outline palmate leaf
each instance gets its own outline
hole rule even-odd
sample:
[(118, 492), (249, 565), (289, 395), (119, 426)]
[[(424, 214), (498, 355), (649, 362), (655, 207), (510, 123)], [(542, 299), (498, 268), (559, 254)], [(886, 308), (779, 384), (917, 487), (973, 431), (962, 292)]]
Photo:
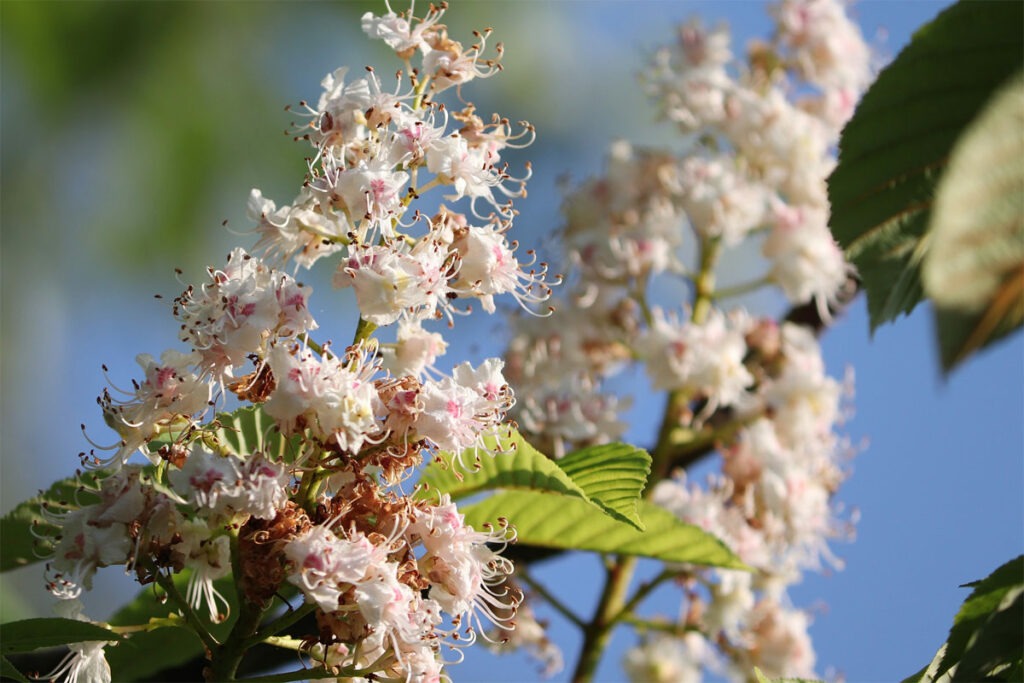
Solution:
[(932, 207), (935, 188), (944, 171), (952, 147), (967, 124), (974, 119), (994, 91), (1020, 67), (1024, 53), (1024, 4), (1015, 2), (960, 2), (941, 13), (935, 20), (918, 31), (908, 45), (868, 90), (841, 136), (839, 162), (828, 183), (832, 211), (831, 226), (835, 236), (858, 269), (867, 296), (871, 329), (912, 310), (923, 296), (919, 271), (928, 244), (922, 244)]
[[(578, 498), (589, 503), (589, 498), (586, 492), (552, 460), (529, 444), (516, 430), (510, 428), (499, 437), (487, 437), (488, 450), (469, 449), (462, 454), (462, 461), (469, 465), (479, 456), (479, 470), (466, 472), (456, 464), (449, 465), (452, 455), (443, 453), (425, 468), (420, 480), (423, 487), (417, 494), (420, 499), (436, 499), (440, 493), (447, 493), (455, 500), (489, 490), (501, 488), (512, 488), (545, 491)], [(502, 451), (495, 455), (490, 454), (495, 451)]]
[(35, 618), (25, 620), (0, 624), (0, 652), (5, 655), (20, 652), (27, 652), (41, 648), (92, 641), (118, 641), (122, 639), (120, 635), (101, 626), (89, 622), (62, 618)]
[(638, 504), (650, 473), (651, 457), (646, 451), (624, 443), (613, 443), (588, 447), (570, 454), (554, 462), (564, 471), (584, 490), (591, 500), (613, 517), (630, 524), (643, 531), (644, 527), (638, 512)]
[(57, 481), (46, 491), (18, 505), (0, 520), (0, 537), (3, 541), (0, 551), (0, 571), (6, 571), (42, 561), (50, 548), (33, 535), (33, 528), (38, 533), (57, 531), (43, 515), (41, 511), (44, 505), (54, 512), (68, 511), (99, 501), (95, 492), (99, 481), (111, 474), (105, 470), (95, 470)]
[(244, 458), (257, 451), (264, 453), (269, 459), (290, 462), (295, 459), (302, 440), (299, 436), (285, 437), (279, 430), (274, 419), (267, 415), (261, 405), (243, 407), (233, 412), (218, 414), (211, 430), (207, 432), (204, 441), (212, 440), (211, 446), (218, 450), (222, 449)]
[(645, 532), (612, 518), (602, 510), (578, 498), (539, 491), (516, 491), (499, 492), (464, 509), (466, 522), (476, 528), (500, 524), (502, 519), (513, 520), (519, 543), (540, 547), (565, 550), (581, 550), (648, 557), (668, 562), (689, 563), (741, 569), (747, 568), (720, 540), (698, 527), (681, 522), (671, 513), (645, 501), (640, 502), (638, 512)]

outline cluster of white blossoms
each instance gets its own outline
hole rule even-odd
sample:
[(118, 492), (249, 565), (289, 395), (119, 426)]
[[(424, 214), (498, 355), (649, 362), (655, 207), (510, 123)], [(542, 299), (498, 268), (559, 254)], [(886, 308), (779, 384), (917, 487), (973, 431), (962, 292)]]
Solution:
[[(691, 22), (679, 27), (676, 42), (658, 50), (641, 77), (663, 116), (683, 132), (685, 153), (638, 149), (623, 141), (612, 145), (604, 175), (584, 182), (566, 198), (564, 239), (575, 270), (565, 305), (551, 319), (521, 319), (506, 355), (508, 376), (520, 397), (513, 414), (531, 440), (556, 455), (590, 444), (619, 440), (629, 426), (624, 416), (628, 403), (607, 388), (610, 379), (636, 363), (644, 365), (653, 389), (667, 392), (666, 411), (653, 452), (651, 500), (724, 540), (755, 573), (679, 567), (686, 590), (676, 636), (651, 631), (626, 658), (626, 670), (637, 681), (690, 681), (708, 669), (746, 680), (755, 665), (770, 677), (813, 677), (815, 657), (807, 632), (808, 616), (790, 604), (785, 591), (804, 571), (840, 564), (827, 547), (830, 540), (851, 535), (851, 522), (834, 500), (851, 448), (836, 434), (849, 384), (827, 376), (813, 328), (725, 308), (729, 296), (771, 285), (779, 289), (792, 306), (816, 312), (823, 326), (853, 273), (830, 234), (826, 186), (840, 129), (870, 78), (869, 49), (839, 0), (784, 0), (772, 7), (776, 30), (771, 41), (750, 43), (745, 61), (734, 58), (728, 29)], [(724, 250), (760, 244), (764, 270), (741, 285), (716, 290), (715, 269)], [(685, 468), (717, 450), (722, 469), (702, 487), (686, 479)], [(692, 300), (675, 308), (663, 304), (680, 280), (688, 285)]]
[[(100, 478), (78, 494), (78, 508), (48, 511), (53, 555), (46, 568), (47, 584), (59, 598), (75, 599), (102, 566), (125, 565), (144, 585), (190, 569), (185, 607), (215, 623), (227, 619), (230, 604), (217, 580), (233, 576), (239, 599), (263, 610), (289, 589), (315, 613), (316, 625), (301, 649), (314, 665), (341, 667), (352, 675), (391, 680), (436, 681), (442, 677), (442, 646), (460, 647), (474, 640), (484, 620), (508, 628), (521, 597), (504, 585), (513, 565), (498, 552), (513, 535), (508, 528), (474, 531), (446, 497), (430, 504), (400, 489), (427, 456), (449, 452), (452, 466), (463, 466), (460, 453), (472, 447), (475, 459), (497, 442), (484, 437), (499, 433), (515, 400), (498, 359), (456, 365), (447, 376), (435, 368), (448, 344), (423, 324), (468, 313), (473, 299), (493, 313), (495, 296), (508, 294), (525, 307), (536, 307), (550, 296), (546, 266), (521, 257), (507, 236), (528, 172), (513, 178), (501, 158), (505, 149), (530, 144), (534, 134), (528, 123), (515, 128), (497, 116), (485, 122), (464, 98), (461, 85), (499, 72), (498, 58), (488, 58), (484, 33), (468, 48), (450, 37), (441, 20), (445, 7), (431, 7), (425, 17), (365, 14), (363, 31), (393, 48), (403, 67), (390, 87), (370, 67), (355, 78), (343, 68), (327, 76), (317, 105), (304, 104), (295, 137), (313, 145), (308, 175), (292, 205), (279, 206), (253, 189), (248, 205), (259, 239), (251, 253), (239, 248), (199, 286), (189, 286), (172, 304), (187, 351), (138, 357), (144, 375), (127, 390), (106, 390), (98, 401), (118, 440), (80, 457)], [(309, 310), (310, 289), (284, 270), (312, 267), (323, 260), (334, 264), (334, 285), (353, 289), (360, 314), (354, 343), (339, 353), (310, 338), (318, 326)], [(215, 415), (215, 409), (235, 401), (253, 405), (264, 431), (257, 446), (236, 447), (226, 433), (240, 429), (232, 416)], [(110, 680), (101, 649), (90, 644), (59, 671), (73, 680)], [(448, 204), (426, 213), (415, 207), (422, 193), (444, 187)], [(397, 323), (395, 342), (380, 342), (372, 336), (377, 327)], [(460, 110), (451, 111), (437, 98), (451, 88)], [(128, 464), (136, 452), (150, 464)]]

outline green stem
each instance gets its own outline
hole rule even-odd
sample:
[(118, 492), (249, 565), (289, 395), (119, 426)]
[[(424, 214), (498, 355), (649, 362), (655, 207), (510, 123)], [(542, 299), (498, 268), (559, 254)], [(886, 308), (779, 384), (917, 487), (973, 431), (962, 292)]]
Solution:
[(214, 651), (207, 674), (207, 681), (234, 681), (239, 664), (250, 646), (248, 642), (257, 629), (263, 613), (262, 608), (243, 599), (239, 605), (239, 616), (225, 642)]
[(353, 345), (356, 345), (369, 339), (377, 328), (377, 325), (360, 317), (353, 340)]
[(660, 632), (666, 633), (672, 635), (679, 636), (689, 630), (686, 626), (676, 623), (649, 620), (632, 617), (627, 617), (622, 620), (640, 630)]
[(175, 585), (171, 576), (162, 573), (155, 567), (151, 567), (156, 583), (161, 586), (180, 611), (188, 625), (194, 630), (209, 652), (215, 651), (220, 645), (188, 603), (180, 593)]
[(677, 444), (686, 442), (694, 431), (682, 426), (687, 420), (690, 410), (689, 402), (690, 398), (688, 392), (678, 390), (669, 392), (655, 447), (651, 450), (652, 462), (652, 470), (644, 493), (649, 493), (655, 483), (668, 477), (671, 470), (671, 455)]
[(251, 640), (263, 618), (265, 608), (248, 600), (242, 588), (243, 569), (237, 533), (231, 535), (231, 560), (239, 614), (225, 642), (212, 652), (209, 669), (205, 672), (209, 681), (233, 681), (242, 658), (252, 645)]
[(671, 579), (677, 575), (677, 572), (665, 569), (648, 582), (643, 583), (615, 617), (615, 621), (627, 621), (631, 619), (630, 615), (635, 608), (654, 590), (664, 582)]
[(304, 641), (300, 639), (289, 636), (269, 636), (261, 641), (268, 645), (284, 649), (292, 650), (297, 652), (301, 651), (304, 646)]
[(559, 600), (555, 597), (541, 584), (529, 575), (524, 564), (517, 567), (517, 576), (533, 590), (553, 608), (575, 625), (582, 630), (586, 627), (585, 623), (581, 619)]
[(711, 299), (718, 300), (740, 296), (759, 289), (771, 284), (774, 281), (770, 275), (766, 275), (758, 279), (751, 281), (717, 289), (711, 293)]
[(391, 655), (386, 653), (380, 657), (364, 669), (359, 669), (355, 667), (338, 667), (315, 669), (302, 669), (295, 671), (278, 674), (239, 679), (248, 683), (287, 683), (291, 681), (299, 681), (329, 678), (342, 679), (350, 679), (367, 678), (371, 680), (382, 680), (379, 678), (373, 679), (371, 675), (385, 668), (385, 663), (390, 659)]
[(323, 355), (323, 349), (321, 345), (316, 342), (306, 333), (298, 334), (298, 339), (315, 352), (322, 357)]
[(255, 635), (250, 640), (251, 646), (264, 641), (288, 628), (306, 616), (314, 611), (316, 607), (316, 603), (306, 603), (296, 609), (290, 610), (278, 618), (263, 625)]
[(311, 456), (316, 458), (314, 466), (304, 471), (299, 484), (295, 499), (308, 515), (313, 516), (316, 511), (318, 494), (321, 480), (322, 470), (319, 465), (321, 454), (318, 452)]
[(625, 595), (637, 563), (637, 557), (630, 556), (615, 558), (608, 567), (604, 588), (593, 617), (584, 629), (584, 640), (580, 657), (572, 677), (573, 683), (582, 683), (592, 680), (617, 622), (616, 618), (620, 613), (625, 602)]
[(356, 678), (359, 675), (346, 669), (341, 669), (333, 670), (325, 668), (320, 669), (302, 669), (295, 671), (272, 675), (238, 679), (247, 683), (287, 683), (293, 681), (301, 681), (323, 679), (344, 679), (350, 677)]
[(700, 270), (694, 281), (695, 291), (691, 320), (694, 324), (704, 324), (713, 302), (715, 283), (715, 268), (721, 253), (721, 242), (719, 238), (712, 238), (701, 242)]
[[(592, 681), (615, 625), (632, 618), (632, 610), (655, 586), (646, 584), (627, 602), (626, 594), (637, 564), (637, 558), (618, 556), (608, 566), (604, 587), (593, 617), (584, 628), (584, 642), (572, 679), (576, 683)], [(656, 444), (652, 452), (652, 473), (644, 496), (649, 498), (654, 483), (670, 475), (671, 455), (678, 446), (694, 436), (694, 431), (687, 427), (690, 397), (688, 392), (676, 391), (669, 393)], [(715, 238), (700, 241), (700, 269), (693, 281), (695, 289), (691, 320), (695, 325), (705, 322), (712, 306), (715, 283), (715, 270), (721, 251), (721, 241)], [(653, 583), (665, 580), (661, 574)]]

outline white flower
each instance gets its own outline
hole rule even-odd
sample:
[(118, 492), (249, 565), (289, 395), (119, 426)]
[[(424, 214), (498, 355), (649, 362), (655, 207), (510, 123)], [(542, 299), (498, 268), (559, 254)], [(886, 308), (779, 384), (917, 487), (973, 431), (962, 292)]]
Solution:
[(444, 354), (448, 345), (441, 334), (424, 330), (419, 320), (404, 319), (399, 321), (396, 340), (393, 344), (382, 344), (380, 350), (382, 358), (382, 367), (395, 377), (407, 376), (421, 377), (426, 369), (431, 368), (438, 357)]
[(816, 302), (825, 319), (829, 319), (827, 305), (834, 300), (852, 271), (827, 227), (828, 210), (812, 206), (786, 205), (779, 202), (774, 209), (774, 225), (762, 247), (764, 255), (772, 261), (771, 277), (793, 303)]
[(709, 411), (717, 407), (737, 404), (744, 397), (746, 388), (753, 384), (754, 378), (742, 364), (747, 348), (744, 338), (749, 319), (741, 315), (726, 317), (719, 309), (711, 309), (703, 324), (683, 323), (667, 317), (658, 309), (651, 326), (639, 344), (647, 360), (647, 371), (656, 389), (681, 390), (707, 397)]
[[(110, 683), (112, 679), (110, 667), (105, 658), (105, 647), (110, 643), (106, 641), (85, 641), (87, 642), (69, 644), (70, 653), (50, 672), (37, 678), (55, 681), (58, 677), (63, 676), (62, 683)], [(87, 622), (92, 622), (82, 614), (82, 604), (76, 599), (58, 602), (55, 609), (59, 617)]]
[(339, 194), (353, 221), (364, 219), (369, 221), (372, 226), (376, 227), (386, 239), (395, 236), (390, 220), (402, 211), (402, 199), (410, 176), (405, 171), (393, 171), (388, 169), (368, 167), (341, 170), (337, 173), (333, 190)]
[(698, 683), (701, 679), (701, 671), (703, 664), (709, 657), (709, 644), (699, 633), (688, 632), (680, 638), (658, 633), (649, 637), (639, 646), (628, 651), (622, 665), (633, 683)]
[(117, 432), (121, 439), (115, 446), (102, 449), (117, 451), (110, 458), (98, 460), (96, 464), (120, 466), (137, 450), (146, 454), (146, 444), (163, 431), (173, 426), (183, 427), (191, 422), (195, 415), (207, 410), (212, 390), (210, 384), (199, 377), (194, 370), (202, 357), (197, 353), (184, 354), (175, 350), (166, 350), (158, 361), (148, 354), (140, 354), (135, 358), (145, 374), (141, 382), (133, 382), (133, 391), (120, 390), (111, 385), (115, 392), (125, 395), (124, 399), (116, 398), (106, 389), (98, 400), (106, 421)]
[(446, 250), (428, 240), (422, 240), (411, 250), (396, 246), (369, 246), (351, 250), (349, 260), (341, 264), (334, 277), (335, 287), (353, 286), (361, 316), (366, 320), (380, 326), (392, 324), (401, 318), (422, 320), (433, 316), (438, 307), (449, 308), (446, 296), (448, 291), (449, 263)]
[(264, 355), (268, 342), (281, 337), (289, 338), (317, 327), (306, 306), (311, 289), (297, 283), (289, 276), (269, 268), (259, 259), (237, 247), (229, 256), (225, 270), (209, 270), (211, 281), (198, 291), (191, 287), (175, 300), (174, 311), (182, 324), (180, 338), (191, 345), (202, 357), (202, 368), (216, 377), (230, 376), (232, 369), (246, 363), (251, 354)]
[(292, 567), (287, 580), (299, 588), (325, 612), (333, 612), (339, 608), (339, 600), (347, 588), (346, 584), (352, 585), (363, 580), (378, 555), (373, 545), (362, 534), (354, 541), (340, 538), (325, 526), (314, 526), (306, 534), (293, 538), (285, 547), (284, 552)]
[(438, 381), (428, 381), (423, 384), (420, 395), (424, 407), (415, 424), (415, 430), (418, 437), (430, 439), (439, 449), (457, 454), (479, 442), (481, 433), (486, 425), (481, 419), (480, 415), (489, 413), (484, 399), (473, 389), (463, 386), (450, 377), (445, 377)]
[(355, 347), (340, 358), (326, 351), (318, 361), (308, 349), (296, 346), (276, 345), (268, 355), (268, 361), (277, 383), (276, 388), (264, 405), (265, 412), (275, 419), (285, 433), (292, 434), (309, 428), (321, 439), (335, 441), (340, 448), (356, 453), (368, 438), (379, 431), (377, 392), (372, 379), (379, 368), (379, 360), (374, 358), (372, 349), (364, 346)]
[(736, 246), (752, 230), (764, 222), (768, 201), (768, 192), (762, 185), (754, 183), (731, 168), (728, 159), (692, 156), (685, 159), (681, 165), (679, 183), (682, 189), (681, 202), (695, 231), (704, 237), (721, 237), (726, 246)]
[(390, 11), (385, 15), (377, 16), (370, 12), (363, 14), (361, 22), (362, 29), (370, 38), (382, 40), (397, 53), (399, 57), (408, 58), (417, 48), (426, 51), (430, 49), (424, 39), (424, 35), (435, 27), (445, 11), (445, 6), (436, 7), (433, 4), (425, 17), (417, 21), (414, 17), (411, 21)]
[[(493, 224), (483, 227), (470, 226), (457, 232), (452, 245), (461, 258), (457, 279), (452, 284), (453, 290), (479, 298), (485, 311), (492, 314), (495, 310), (494, 295), (511, 293), (523, 307), (545, 301), (551, 296), (551, 289), (545, 281), (546, 266), (542, 264), (539, 272), (531, 269), (528, 273), (515, 257), (516, 244), (509, 245), (504, 235), (505, 229)], [(534, 257), (526, 266), (533, 265)]]
[(215, 536), (209, 527), (205, 522), (186, 522), (178, 529), (182, 539), (170, 547), (180, 557), (183, 565), (192, 570), (185, 597), (192, 609), (199, 609), (203, 604), (207, 605), (209, 619), (214, 623), (220, 623), (228, 618), (230, 610), (228, 601), (214, 586), (215, 581), (231, 573), (230, 542), (228, 536), (223, 534)]
[(827, 89), (848, 88), (860, 93), (871, 80), (870, 51), (858, 27), (846, 14), (844, 4), (835, 0), (783, 0), (773, 8), (782, 41), (790, 47), (801, 75), (809, 82)]
[(419, 568), (431, 583), (431, 598), (437, 601), (444, 610), (458, 619), (463, 615), (473, 615), (479, 625), (479, 613), (496, 625), (505, 628), (519, 601), (517, 597), (508, 593), (504, 583), (512, 571), (512, 563), (487, 545), (494, 544), (503, 547), (509, 537), (505, 531), (479, 532), (464, 524), (463, 517), (445, 493), (437, 506), (419, 505), (414, 510), (415, 518), (408, 528), (408, 534), (422, 543), (427, 552), (418, 559)]
[(334, 240), (344, 237), (351, 229), (344, 213), (333, 211), (326, 213), (308, 188), (304, 187), (291, 206), (283, 206), (278, 209), (273, 201), (264, 198), (258, 189), (251, 190), (247, 213), (248, 217), (257, 224), (256, 230), (260, 236), (255, 248), (265, 254), (267, 258), (283, 261), (292, 258), (296, 264), (309, 269), (320, 258), (338, 252), (342, 246)]

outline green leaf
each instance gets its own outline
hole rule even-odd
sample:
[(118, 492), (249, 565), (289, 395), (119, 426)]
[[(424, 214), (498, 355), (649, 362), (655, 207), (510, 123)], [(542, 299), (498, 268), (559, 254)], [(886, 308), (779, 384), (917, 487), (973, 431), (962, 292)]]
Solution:
[(930, 663), (914, 674), (904, 679), (901, 683), (947, 683), (951, 680), (948, 671), (944, 676), (937, 678), (935, 674), (945, 654), (948, 645), (944, 643), (933, 658)]
[(978, 313), (964, 313), (949, 309), (936, 308), (934, 314), (940, 359), (944, 372), (948, 373), (975, 351), (1002, 338), (1018, 329), (1024, 321), (1024, 266), (1016, 272), (1009, 275), (985, 311)]
[[(1017, 586), (1004, 596), (997, 608), (992, 612), (974, 635), (956, 669), (953, 680), (967, 682), (987, 679), (1021, 666), (1024, 661), (1024, 592), (1024, 586)], [(1015, 680), (1010, 677), (1003, 680)]]
[(1024, 72), (1018, 72), (992, 99), (956, 144), (947, 170), (938, 186), (929, 232), (929, 246), (921, 269), (925, 292), (936, 304), (936, 322), (943, 368), (947, 372), (971, 353), (1024, 323), (1024, 134)]
[(26, 652), (41, 648), (92, 641), (118, 641), (122, 639), (120, 635), (94, 623), (72, 619), (54, 618), (35, 618), (25, 620), (0, 624), (0, 652), (5, 655), (17, 652)]
[(838, 165), (828, 181), (834, 234), (858, 269), (867, 294), (871, 329), (911, 311), (924, 295), (917, 270), (928, 246), (923, 244), (937, 184), (944, 171), (953, 145), (966, 125), (974, 119), (996, 88), (1021, 66), (1024, 53), (1024, 2), (960, 2), (941, 13), (935, 20), (918, 31), (908, 45), (868, 90), (841, 136)]
[(643, 532), (644, 528), (637, 507), (651, 469), (651, 457), (646, 451), (623, 443), (614, 443), (584, 448), (555, 461), (589, 497), (595, 503), (613, 517), (630, 524)]
[(947, 642), (946, 651), (933, 679), (937, 679), (958, 664), (967, 661), (973, 671), (955, 671), (954, 680), (970, 680), (969, 675), (979, 679), (991, 674), (991, 669), (978, 675), (978, 666), (991, 664), (993, 659), (1004, 658), (1004, 663), (1015, 664), (1024, 656), (1024, 614), (1021, 598), (1024, 593), (1024, 554), (1004, 564), (976, 585), (957, 613)]
[(285, 437), (278, 428), (275, 420), (266, 414), (261, 406), (249, 406), (237, 410), (230, 414), (222, 413), (217, 416), (216, 422), (219, 426), (213, 433), (220, 443), (225, 446), (234, 454), (245, 457), (258, 450), (269, 458), (275, 460), (293, 461), (301, 445), (300, 436)]
[[(515, 429), (509, 429), (508, 434), (500, 437), (487, 437), (488, 450), (470, 449), (461, 454), (463, 462), (472, 463), (479, 459), (480, 468), (475, 471), (463, 472), (446, 463), (451, 460), (451, 454), (442, 454), (425, 468), (420, 481), (424, 485), (417, 494), (420, 499), (435, 499), (439, 493), (447, 493), (455, 500), (495, 488), (508, 488), (550, 492), (577, 498), (590, 503), (587, 493), (565, 472), (552, 460), (535, 449)], [(492, 456), (494, 450), (505, 451)]]
[[(117, 647), (107, 649), (107, 660), (111, 667), (112, 679), (116, 681), (127, 681), (152, 680), (152, 675), (167, 668), (177, 666), (203, 655), (204, 649), (201, 641), (191, 628), (172, 626), (134, 633)], [(119, 610), (110, 620), (110, 624), (123, 626), (148, 624), (154, 619), (177, 618), (177, 611), (172, 602), (161, 599), (163, 591), (148, 585), (141, 590), (133, 601)], [(229, 601), (232, 614), (238, 614), (234, 588), (230, 576), (213, 583), (216, 589)], [(234, 620), (233, 617), (223, 624), (210, 624), (204, 620), (212, 634), (223, 642)], [(190, 574), (186, 571), (173, 576), (174, 583), (180, 594), (185, 595)], [(205, 618), (205, 611), (199, 614)]]
[[(272, 460), (292, 462), (296, 456), (301, 445), (301, 438), (297, 436), (286, 437), (280, 432), (274, 419), (267, 415), (261, 405), (242, 407), (231, 413), (219, 413), (213, 421), (196, 434), (197, 440), (210, 450), (223, 454), (231, 454), (245, 458), (258, 450)], [(164, 433), (150, 443), (150, 450), (155, 453), (162, 445), (170, 442), (175, 435)]]
[(565, 550), (582, 550), (648, 557), (668, 562), (689, 563), (743, 569), (748, 569), (721, 541), (698, 527), (681, 522), (669, 512), (645, 501), (640, 502), (639, 517), (646, 530), (642, 532), (627, 524), (615, 520), (596, 507), (579, 498), (538, 491), (503, 491), (463, 509), (466, 522), (478, 529), (489, 523), (496, 526), (503, 519), (513, 520), (519, 544)]
[(97, 502), (100, 498), (95, 494), (101, 480), (111, 473), (104, 470), (93, 470), (58, 481), (45, 492), (18, 505), (0, 520), (0, 536), (3, 540), (3, 549), (0, 555), (0, 571), (6, 571), (42, 561), (51, 549), (47, 543), (33, 535), (33, 529), (37, 533), (56, 532), (56, 528), (43, 516), (42, 509), (44, 505), (53, 512), (69, 511)]
[(30, 681), (8, 660), (6, 656), (0, 656), (0, 677), (17, 681), (19, 683), (30, 683)]

